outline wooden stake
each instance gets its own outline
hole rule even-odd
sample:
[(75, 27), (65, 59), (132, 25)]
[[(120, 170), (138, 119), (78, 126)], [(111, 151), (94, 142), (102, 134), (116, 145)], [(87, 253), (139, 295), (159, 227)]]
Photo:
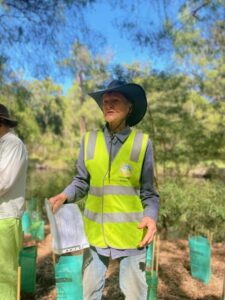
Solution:
[(152, 257), (152, 262), (151, 269), (152, 273), (154, 270), (154, 266), (155, 260), (154, 262), (155, 258), (155, 247), (156, 237), (154, 234), (153, 242)]
[(211, 231), (207, 230), (207, 234), (206, 234), (209, 241), (210, 241), (210, 232)]
[(18, 267), (17, 278), (17, 300), (20, 300), (20, 296), (21, 284), (21, 266)]
[(221, 300), (224, 300), (225, 296), (225, 274), (224, 276), (223, 283), (223, 287)]
[(213, 233), (208, 230), (207, 231), (207, 237), (210, 245), (211, 247), (212, 243)]
[(53, 265), (55, 265), (56, 261), (54, 252), (52, 252), (52, 255)]
[(156, 246), (156, 275), (158, 275), (158, 271), (159, 259), (159, 251), (160, 239), (159, 235), (157, 235)]
[(210, 236), (209, 239), (210, 245), (212, 245), (213, 239), (213, 232), (210, 232)]

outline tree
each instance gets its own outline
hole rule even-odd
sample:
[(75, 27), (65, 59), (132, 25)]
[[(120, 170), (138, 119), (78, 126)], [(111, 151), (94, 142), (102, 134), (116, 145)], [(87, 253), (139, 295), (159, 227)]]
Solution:
[(219, 102), (220, 110), (217, 109), (216, 105), (211, 103), (197, 91), (192, 89), (192, 82), (187, 76), (167, 73), (152, 73), (143, 71), (142, 75), (134, 77), (132, 81), (139, 83), (143, 86), (146, 92), (148, 101), (148, 108), (145, 118), (136, 126), (143, 131), (148, 133), (153, 143), (156, 165), (159, 163), (162, 169), (164, 175), (171, 174), (186, 175), (190, 169), (201, 163), (218, 159), (224, 160), (224, 124), (221, 119), (220, 115), (225, 109)]
[(149, 49), (149, 56), (151, 56), (151, 53), (163, 55), (167, 52), (172, 50), (172, 41), (170, 33), (170, 20), (175, 21), (178, 12), (181, 5), (183, 1), (163, 0), (155, 0), (149, 1), (145, 0), (131, 1), (122, 0), (120, 1), (112, 1), (112, 6), (119, 5), (120, 9), (127, 12), (125, 17), (121, 16), (117, 17), (115, 21), (119, 27), (122, 33), (125, 33), (127, 38), (133, 42), (135, 46), (137, 46)]
[[(39, 72), (48, 74), (48, 68), (50, 68), (56, 58), (63, 56), (69, 49), (71, 44), (76, 40), (84, 40), (90, 45), (95, 32), (90, 33), (90, 29), (87, 25), (84, 14), (86, 9), (96, 1), (94, 0), (51, 0), (47, 1), (43, 0), (22, 0), (18, 1), (14, 0), (2, 0), (0, 3), (0, 35), (1, 55), (13, 59), (15, 64), (16, 59), (19, 60), (19, 65), (29, 64), (30, 71), (34, 65), (37, 75)], [(95, 36), (95, 45), (98, 39), (97, 36)]]
[(40, 133), (39, 128), (36, 122), (34, 112), (30, 106), (31, 92), (20, 82), (15, 80), (8, 82), (2, 82), (0, 86), (0, 103), (6, 105), (12, 115), (18, 122), (19, 126), (15, 128), (16, 133), (20, 136), (27, 145), (29, 149), (33, 147), (32, 146), (38, 139), (39, 141)]
[[(135, 44), (148, 49), (150, 56), (154, 50), (161, 55), (176, 54), (177, 64), (172, 66), (174, 70), (178, 70), (193, 77), (193, 85), (212, 100), (217, 101), (224, 100), (225, 78), (224, 73), (225, 51), (225, 27), (224, 23), (225, 13), (225, 2), (222, 0), (199, 0), (175, 1), (166, 0), (152, 1), (140, 0), (127, 4), (126, 1), (121, 1), (128, 11), (126, 19), (120, 18), (121, 29)], [(168, 56), (171, 61), (171, 56)]]
[(45, 80), (41, 81), (36, 80), (29, 84), (29, 88), (32, 94), (31, 98), (30, 105), (35, 114), (35, 117), (40, 129), (41, 133), (44, 134), (50, 132), (56, 135), (60, 135), (62, 133), (63, 129), (64, 107), (61, 87), (54, 84), (50, 78), (46, 78)]
[(96, 88), (108, 77), (107, 70), (107, 57), (96, 56), (92, 55), (88, 49), (85, 45), (79, 43), (75, 43), (72, 48), (72, 56), (62, 61), (61, 65), (72, 73), (74, 78), (74, 91), (76, 91), (75, 99), (79, 100), (78, 108), (78, 112), (80, 112), (80, 134), (81, 136), (86, 132), (87, 128), (87, 117), (82, 109), (84, 106), (88, 92)]
[(225, 2), (220, 0), (201, 0), (197, 1), (189, 0), (181, 7), (179, 17), (181, 27), (178, 29), (172, 28), (171, 32), (177, 56), (184, 65), (186, 70), (193, 75), (201, 91), (208, 96), (214, 101), (224, 100), (225, 78), (224, 72), (225, 52), (225, 25), (224, 21), (225, 15)]

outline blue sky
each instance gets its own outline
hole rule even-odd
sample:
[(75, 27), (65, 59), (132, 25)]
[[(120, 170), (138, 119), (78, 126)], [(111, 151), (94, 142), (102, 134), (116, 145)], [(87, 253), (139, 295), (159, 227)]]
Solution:
[[(88, 10), (85, 13), (85, 19), (88, 25), (97, 32), (99, 32), (105, 36), (106, 40), (105, 46), (100, 46), (97, 50), (98, 53), (102, 53), (103, 55), (107, 52), (112, 53), (112, 59), (111, 64), (130, 64), (134, 62), (138, 62), (142, 64), (146, 64), (153, 69), (156, 69), (160, 71), (165, 70), (168, 64), (168, 55), (166, 59), (161, 56), (152, 55), (150, 49), (142, 49), (130, 41), (125, 33), (122, 33), (119, 29), (115, 24), (115, 19), (121, 15), (126, 16), (127, 12), (118, 8), (114, 10), (107, 1), (102, 1), (96, 5), (90, 6)], [(65, 91), (71, 86), (73, 79), (68, 77), (63, 84)], [(137, 14), (145, 14), (143, 6)], [(150, 16), (156, 20), (156, 16)]]
[[(127, 12), (130, 4), (129, 0), (123, 1), (128, 7), (124, 9), (121, 9), (110, 6), (108, 1), (103, 0), (96, 3), (98, 4), (91, 5), (87, 11), (85, 11), (85, 20), (91, 28), (98, 32), (102, 33), (105, 37), (107, 42), (104, 47), (99, 47), (98, 52), (103, 54), (107, 51), (114, 54), (111, 63), (129, 64), (133, 62), (137, 62), (149, 65), (153, 69), (161, 71), (170, 68), (172, 63), (171, 54), (166, 52), (159, 54), (153, 52), (151, 48), (142, 49), (133, 43), (128, 39), (129, 36), (120, 30), (115, 24), (115, 19), (121, 16), (126, 18), (128, 17)], [(19, 45), (19, 51), (15, 51), (15, 47), (11, 52), (12, 62), (16, 69), (24, 73), (25, 78), (31, 79), (36, 76), (32, 72), (32, 64), (34, 60), (38, 58), (40, 61), (40, 68), (44, 64), (40, 56), (47, 59), (50, 65), (49, 77), (53, 77), (56, 82), (62, 83), (63, 79), (57, 75), (57, 66), (53, 60), (53, 56), (44, 49), (40, 50), (39, 57), (36, 51), (32, 44), (29, 45)], [(138, 26), (144, 26), (150, 22), (156, 27), (161, 25), (161, 20), (157, 14), (156, 16), (156, 11), (161, 13), (160, 0), (151, 0), (150, 2), (146, 1), (147, 5), (141, 5), (137, 6), (134, 15), (138, 20)], [(69, 77), (64, 79), (64, 87), (67, 89), (71, 84), (71, 80)], [(25, 60), (21, 62), (21, 55), (26, 47), (27, 54), (26, 55)], [(177, 5), (181, 0), (174, 0), (173, 14), (174, 12), (175, 14)], [(72, 19), (69, 18), (70, 25), (73, 30), (77, 30), (75, 26), (72, 27), (73, 23)], [(65, 40), (62, 32), (60, 43), (62, 44)], [(67, 47), (68, 54), (64, 54), (68, 57), (70, 48)], [(47, 73), (48, 72), (47, 65), (46, 66)]]
[(104, 2), (105, 3), (100, 3), (97, 7), (93, 8), (87, 13), (86, 18), (90, 25), (98, 31), (104, 34), (107, 40), (108, 44), (108, 48), (111, 49), (114, 54), (114, 60), (112, 60), (116, 63), (130, 63), (137, 60), (143, 61), (145, 59), (145, 55), (139, 53), (141, 52), (136, 49), (126, 37), (122, 37), (120, 32), (118, 28), (113, 24), (114, 18), (119, 15), (118, 9), (112, 12), (112, 9), (108, 3)]
[[(121, 15), (126, 16), (126, 10), (112, 9), (112, 8), (107, 1), (103, 1), (94, 7), (91, 7), (90, 10), (86, 15), (86, 19), (92, 27), (101, 32), (106, 36), (108, 44), (108, 48), (111, 49), (114, 54), (113, 62), (118, 63), (130, 63), (139, 61), (140, 63), (151, 62), (153, 69), (164, 70), (168, 61), (168, 57), (164, 57), (151, 54), (151, 49), (142, 49), (130, 41), (128, 39), (128, 35), (125, 35), (125, 33), (121, 33), (115, 24), (115, 18)], [(141, 15), (143, 19), (149, 18), (153, 20), (157, 27), (157, 17), (153, 11), (147, 11), (142, 4), (137, 12), (138, 15)], [(127, 2), (129, 6), (129, 1), (127, 1)]]
[[(115, 18), (120, 16), (121, 14), (126, 16), (126, 10), (112, 9), (112, 8), (107, 1), (102, 1), (98, 4), (90, 7), (88, 11), (85, 14), (85, 18), (90, 27), (99, 32), (103, 34), (106, 38), (107, 43), (105, 44), (105, 48), (101, 47), (98, 50), (98, 52), (104, 54), (106, 50), (113, 54), (113, 58), (111, 63), (124, 64), (130, 64), (134, 62), (138, 62), (142, 64), (146, 64), (153, 69), (160, 71), (163, 71), (169, 68), (173, 65), (171, 57), (171, 53), (166, 53), (158, 55), (149, 49), (142, 49), (130, 41), (125, 33), (121, 33), (119, 29), (115, 24)], [(151, 18), (156, 26), (159, 20), (157, 16), (153, 12), (147, 11), (145, 7), (141, 6), (137, 14), (141, 15), (143, 19)], [(68, 78), (64, 84), (64, 89), (68, 89), (71, 84), (71, 80)], [(149, 6), (150, 10), (152, 8)]]

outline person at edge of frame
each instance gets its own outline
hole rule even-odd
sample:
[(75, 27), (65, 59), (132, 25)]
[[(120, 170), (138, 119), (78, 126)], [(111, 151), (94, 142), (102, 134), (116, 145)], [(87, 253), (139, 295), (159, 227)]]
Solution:
[[(145, 274), (146, 246), (151, 242), (156, 231), (156, 224), (159, 206), (159, 196), (154, 187), (153, 154), (151, 142), (147, 135), (133, 130), (130, 128), (141, 121), (147, 111), (147, 101), (145, 91), (140, 85), (117, 80), (113, 80), (106, 89), (88, 94), (97, 102), (102, 111), (106, 124), (102, 130), (87, 132), (83, 138), (77, 164), (77, 174), (63, 192), (49, 199), (54, 213), (64, 202), (72, 202), (80, 199), (87, 195), (84, 212), (84, 221), (85, 231), (91, 247), (84, 252), (83, 275), (83, 300), (101, 300), (105, 283), (105, 276), (109, 263), (109, 259), (119, 259), (119, 281), (121, 290), (127, 300), (142, 300), (147, 298), (147, 286)], [(89, 255), (85, 254), (89, 250)]]
[(24, 144), (11, 130), (18, 125), (18, 122), (10, 117), (9, 112), (6, 106), (0, 103), (0, 246), (0, 299), (11, 300), (17, 300), (17, 282), (18, 262), (19, 252), (22, 246), (22, 228), (21, 219), (25, 206), (25, 197), (26, 179), (28, 159), (27, 152)]

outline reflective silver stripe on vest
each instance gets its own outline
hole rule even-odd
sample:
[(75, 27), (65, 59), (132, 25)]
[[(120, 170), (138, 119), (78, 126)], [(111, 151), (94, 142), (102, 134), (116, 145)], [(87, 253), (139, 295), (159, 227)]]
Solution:
[(143, 138), (144, 136), (144, 134), (139, 132), (140, 133), (136, 133), (135, 136), (133, 144), (133, 146), (130, 159), (131, 161), (138, 162), (139, 156), (141, 151)]
[(104, 213), (103, 215), (100, 213), (94, 213), (90, 211), (87, 209), (85, 209), (84, 214), (84, 216), (93, 221), (99, 223), (105, 222), (110, 223), (116, 223), (121, 222), (119, 223), (128, 222), (140, 222), (143, 217), (143, 212), (122, 213)]
[(87, 147), (87, 160), (93, 159), (94, 158), (94, 154), (96, 142), (97, 136), (97, 132), (93, 131), (91, 131), (89, 135), (89, 137)]
[(89, 194), (100, 197), (104, 195), (118, 195), (139, 196), (140, 194), (140, 189), (136, 188), (135, 190), (133, 187), (119, 186), (113, 186), (95, 187), (91, 186), (89, 190)]

